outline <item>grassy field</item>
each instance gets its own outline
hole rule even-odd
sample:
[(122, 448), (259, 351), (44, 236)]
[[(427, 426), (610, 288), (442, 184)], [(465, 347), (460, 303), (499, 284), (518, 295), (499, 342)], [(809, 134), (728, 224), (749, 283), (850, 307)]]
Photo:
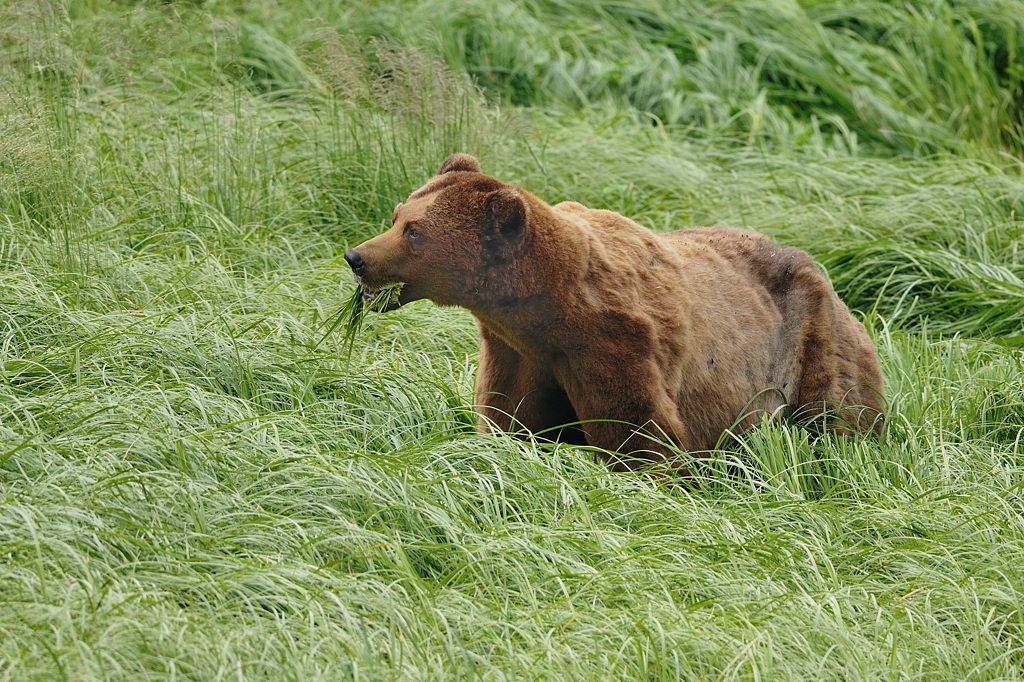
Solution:
[[(1024, 5), (1020, 0), (658, 2), (553, 0), (427, 2), (0, 0), (0, 680), (475, 679), (1007, 680), (1024, 678)], [(547, 446), (474, 433), (475, 326), (467, 312), (420, 303), (370, 318), (350, 349), (336, 318), (353, 287), (342, 253), (386, 225), (393, 207), (456, 150), (476, 154), (487, 171), (553, 202), (570, 199), (626, 213), (658, 231), (709, 223), (748, 226), (810, 251), (878, 342), (891, 410), (882, 440), (814, 438), (789, 424), (765, 425), (709, 460), (698, 492), (661, 488), (640, 477), (608, 473), (585, 449)]]

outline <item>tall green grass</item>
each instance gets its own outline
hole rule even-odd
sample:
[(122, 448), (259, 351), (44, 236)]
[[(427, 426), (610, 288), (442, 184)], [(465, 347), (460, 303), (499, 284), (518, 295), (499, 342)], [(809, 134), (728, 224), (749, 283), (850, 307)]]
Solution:
[[(6, 3), (0, 11), (0, 679), (1017, 679), (1024, 664), (1022, 471), (1024, 430), (1021, 228), (1019, 2), (907, 3), (584, 3), (524, 1), (509, 4), (185, 2), (122, 5), (91, 1)], [(477, 339), (469, 313), (420, 303), (367, 319), (351, 350), (336, 325), (338, 308), (354, 293), (342, 252), (384, 226), (393, 208), (453, 151), (475, 152), (486, 170), (555, 202), (569, 198), (623, 212), (660, 231), (704, 223), (744, 225), (811, 251), (877, 340), (890, 407), (882, 439), (817, 438), (790, 424), (766, 424), (702, 465), (700, 489), (689, 492), (606, 471), (588, 450), (475, 434), (472, 394)]]
[(475, 75), (482, 83), (516, 103), (628, 106), (650, 114), (665, 124), (685, 126), (693, 131), (777, 142), (822, 134), (849, 144), (867, 143), (871, 148), (898, 151), (955, 151), (974, 146), (1020, 149), (1024, 82), (1019, 41), (1024, 24), (1016, 1), (847, 3), (758, 0), (725, 3), (632, 1), (601, 4), (531, 0), (494, 7), (486, 3), (404, 3), (393, 11), (353, 12), (354, 25), (406, 42), (431, 45), (455, 65)]

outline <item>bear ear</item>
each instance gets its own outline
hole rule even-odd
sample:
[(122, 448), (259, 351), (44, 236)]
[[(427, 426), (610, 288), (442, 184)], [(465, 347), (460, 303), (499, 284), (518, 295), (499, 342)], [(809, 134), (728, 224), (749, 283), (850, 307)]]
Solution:
[(491, 238), (499, 237), (507, 243), (514, 242), (525, 232), (528, 214), (527, 205), (513, 188), (505, 187), (491, 193), (487, 198), (486, 205), (487, 233)]
[(457, 153), (448, 157), (441, 166), (437, 174), (442, 175), (449, 172), (460, 171), (480, 172), (480, 167), (478, 162), (473, 156), (463, 153)]

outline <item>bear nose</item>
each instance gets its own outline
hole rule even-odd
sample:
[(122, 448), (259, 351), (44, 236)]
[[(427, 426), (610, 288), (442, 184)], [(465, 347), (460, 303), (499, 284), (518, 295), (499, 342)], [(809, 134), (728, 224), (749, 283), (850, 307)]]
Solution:
[(346, 261), (356, 275), (361, 277), (365, 274), (366, 264), (361, 255), (355, 249), (350, 249), (345, 252), (344, 257)]

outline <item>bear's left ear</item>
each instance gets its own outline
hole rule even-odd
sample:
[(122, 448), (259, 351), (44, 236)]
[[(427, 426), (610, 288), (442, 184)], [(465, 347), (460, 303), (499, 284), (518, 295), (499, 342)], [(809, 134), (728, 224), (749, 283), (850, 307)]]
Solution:
[(448, 157), (441, 166), (437, 174), (442, 175), (449, 172), (458, 171), (480, 172), (480, 167), (478, 162), (473, 156), (463, 153), (457, 153)]
[(513, 188), (505, 187), (492, 192), (487, 198), (485, 212), (487, 224), (485, 228), (486, 237), (499, 240), (507, 245), (517, 242), (526, 230), (528, 215), (528, 208), (523, 200)]

